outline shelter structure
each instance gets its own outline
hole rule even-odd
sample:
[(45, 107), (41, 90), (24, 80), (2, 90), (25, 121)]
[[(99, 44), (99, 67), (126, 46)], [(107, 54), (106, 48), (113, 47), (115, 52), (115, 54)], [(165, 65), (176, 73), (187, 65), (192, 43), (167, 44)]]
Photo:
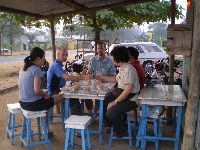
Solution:
[[(191, 42), (186, 41), (189, 43), (189, 48), (184, 46), (184, 68), (183, 81), (186, 83), (183, 83), (185, 92), (188, 96), (188, 100), (187, 105), (185, 116), (185, 125), (184, 132), (182, 149), (184, 150), (195, 149), (195, 138), (196, 140), (196, 148), (199, 149), (200, 147), (199, 141), (200, 111), (200, 102), (199, 104), (200, 96), (200, 58), (200, 32), (199, 28), (200, 22), (200, 0), (187, 0), (189, 12), (191, 17), (186, 20), (189, 24), (189, 28), (181, 29), (185, 32), (189, 32), (190, 34), (185, 33), (173, 34), (172, 32), (178, 30), (175, 26), (175, 20), (176, 10), (175, 8), (176, 0), (171, 0), (172, 6), (172, 19), (171, 26), (169, 30), (172, 31), (170, 36), (175, 36), (175, 39), (181, 41), (176, 37), (181, 34), (185, 35), (183, 38), (191, 36)], [(95, 0), (0, 0), (0, 11), (15, 13), (26, 15), (34, 17), (37, 19), (48, 19), (51, 25), (52, 42), (53, 52), (53, 58), (55, 59), (56, 54), (55, 53), (55, 42), (54, 19), (55, 17), (64, 16), (64, 15), (80, 13), (89, 13), (89, 12), (112, 7), (121, 7), (127, 5), (139, 3), (143, 3), (151, 1), (159, 1), (157, 0)], [(173, 67), (174, 55), (180, 54), (179, 49), (174, 50), (170, 49), (170, 70), (171, 82), (173, 78)], [(179, 44), (174, 46), (180, 46)]]

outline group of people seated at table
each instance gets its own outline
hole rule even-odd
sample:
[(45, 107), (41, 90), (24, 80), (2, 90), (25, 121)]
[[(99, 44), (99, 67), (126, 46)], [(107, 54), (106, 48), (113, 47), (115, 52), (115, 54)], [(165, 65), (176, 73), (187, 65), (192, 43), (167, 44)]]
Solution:
[[(109, 124), (114, 127), (116, 136), (123, 136), (125, 128), (123, 120), (123, 117), (125, 113), (130, 111), (136, 109), (137, 104), (132, 98), (137, 94), (138, 94), (141, 88), (144, 87), (144, 71), (138, 60), (138, 50), (132, 47), (116, 46), (111, 52), (112, 59), (106, 55), (106, 44), (100, 41), (97, 45), (97, 51), (98, 55), (91, 58), (89, 62), (88, 70), (88, 74), (84, 75), (75, 75), (77, 76), (69, 75), (63, 68), (63, 63), (67, 61), (68, 54), (68, 50), (65, 48), (58, 49), (57, 54), (57, 58), (50, 66), (47, 72), (47, 91), (42, 90), (41, 86), (41, 81), (43, 76), (40, 67), (44, 66), (45, 58), (45, 52), (40, 48), (36, 47), (32, 49), (29, 56), (24, 59), (24, 67), (20, 70), (19, 75), (19, 102), (23, 110), (34, 111), (47, 110), (51, 109), (55, 105), (61, 103), (64, 99), (64, 95), (60, 94), (60, 88), (64, 87), (67, 81), (76, 82), (82, 80), (86, 80), (94, 78), (102, 82), (113, 82), (117, 84), (112, 88), (105, 96), (103, 113), (105, 122)], [(70, 110), (72, 114), (80, 115), (81, 105), (78, 99), (70, 99)], [(93, 102), (90, 100), (85, 100), (86, 107), (91, 115), (92, 114), (97, 113), (99, 104), (96, 101), (95, 108), (93, 108)], [(117, 68), (117, 73), (116, 74), (116, 69)]]

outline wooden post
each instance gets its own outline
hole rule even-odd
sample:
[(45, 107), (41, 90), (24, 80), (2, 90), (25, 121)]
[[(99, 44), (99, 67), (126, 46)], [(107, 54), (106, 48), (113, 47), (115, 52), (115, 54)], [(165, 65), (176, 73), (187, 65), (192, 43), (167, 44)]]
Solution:
[[(169, 84), (174, 84), (174, 55), (170, 55), (169, 60)], [(176, 0), (171, 0), (171, 25), (175, 25), (175, 21), (176, 9)]]
[[(52, 55), (53, 61), (56, 59), (56, 52), (55, 37), (55, 33), (54, 22), (54, 18), (52, 18), (54, 17), (50, 18), (50, 23), (51, 33), (52, 43), (52, 47), (53, 57)], [(60, 106), (58, 103), (56, 106), (56, 113), (59, 114), (60, 114)]]
[[(174, 58), (175, 58), (174, 54), (173, 54), (169, 56), (169, 83), (167, 83), (171, 85), (174, 84)], [(175, 25), (175, 21), (176, 9), (176, 0), (171, 0), (171, 25)], [(167, 122), (168, 124), (172, 124), (172, 109), (173, 108), (169, 107), (168, 106), (166, 114), (167, 118)]]
[(191, 68), (190, 77), (190, 81), (188, 98), (187, 107), (185, 117), (185, 123), (184, 134), (183, 139), (182, 150), (192, 150), (196, 149), (195, 146), (195, 131), (196, 133), (198, 111), (200, 96), (200, 58), (200, 32), (199, 28), (200, 20), (200, 1), (194, 1), (194, 17), (193, 32), (192, 51)]
[(51, 34), (52, 42), (52, 52), (53, 54), (52, 57), (54, 61), (56, 58), (56, 51), (55, 38), (55, 33), (54, 22), (54, 18), (52, 18), (54, 17), (50, 18), (49, 22), (50, 21)]

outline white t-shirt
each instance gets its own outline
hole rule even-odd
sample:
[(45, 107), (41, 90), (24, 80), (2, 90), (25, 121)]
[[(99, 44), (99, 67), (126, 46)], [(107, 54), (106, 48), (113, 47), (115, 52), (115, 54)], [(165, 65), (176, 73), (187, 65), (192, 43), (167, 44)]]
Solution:
[(118, 83), (118, 88), (124, 89), (125, 85), (128, 84), (133, 84), (133, 88), (131, 93), (138, 93), (140, 89), (140, 87), (138, 75), (136, 69), (131, 65), (127, 63), (126, 63), (121, 67), (119, 67), (119, 72), (116, 77), (116, 79)]

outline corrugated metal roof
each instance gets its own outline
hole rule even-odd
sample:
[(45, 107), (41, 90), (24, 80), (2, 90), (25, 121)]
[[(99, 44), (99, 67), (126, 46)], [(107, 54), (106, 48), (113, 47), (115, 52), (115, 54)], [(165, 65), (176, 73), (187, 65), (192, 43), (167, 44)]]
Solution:
[(18, 13), (32, 16), (44, 18), (52, 15), (59, 16), (66, 14), (75, 13), (86, 13), (90, 11), (93, 11), (105, 8), (116, 7), (120, 7), (131, 4), (138, 3), (142, 3), (150, 1), (159, 1), (157, 0), (0, 0), (0, 11), (10, 12), (14, 13)]

